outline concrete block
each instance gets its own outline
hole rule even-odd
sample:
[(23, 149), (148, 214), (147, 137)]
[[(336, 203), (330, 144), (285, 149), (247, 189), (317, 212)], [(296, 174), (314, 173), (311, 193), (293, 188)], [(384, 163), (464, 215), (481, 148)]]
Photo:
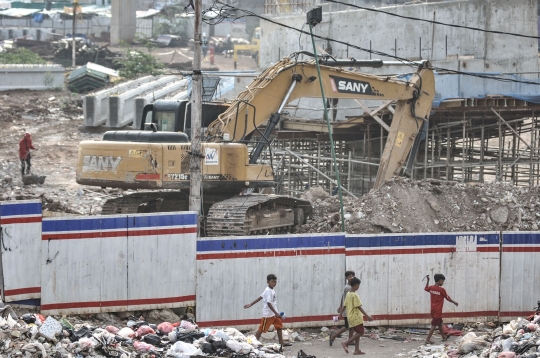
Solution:
[(131, 124), (135, 118), (135, 99), (142, 94), (148, 91), (156, 90), (163, 86), (177, 81), (179, 77), (170, 75), (172, 76), (166, 76), (159, 79), (143, 85), (139, 87), (120, 94), (116, 96), (109, 97), (109, 117), (107, 121), (107, 126), (113, 128), (119, 128)]
[(49, 90), (55, 88), (64, 88), (64, 68), (59, 65), (0, 65), (0, 91), (19, 89), (42, 90)]
[(83, 98), (83, 104), (84, 120), (83, 125), (86, 127), (96, 127), (105, 123), (106, 123), (109, 113), (109, 96), (131, 90), (156, 79), (154, 76), (146, 76), (135, 80), (126, 82), (114, 87), (90, 94)]
[(144, 96), (136, 98), (135, 101), (135, 117), (133, 123), (133, 129), (140, 129), (143, 120), (142, 117), (144, 108), (146, 104), (153, 103), (155, 100), (163, 98), (171, 93), (176, 92), (186, 87), (188, 81), (184, 79), (183, 80), (176, 82), (166, 86), (161, 89), (149, 93)]

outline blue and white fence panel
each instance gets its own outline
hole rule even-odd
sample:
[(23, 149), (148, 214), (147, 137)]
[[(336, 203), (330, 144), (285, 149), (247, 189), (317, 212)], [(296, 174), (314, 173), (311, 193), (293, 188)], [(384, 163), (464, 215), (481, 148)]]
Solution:
[(501, 263), (500, 318), (504, 321), (518, 317), (526, 317), (530, 315), (540, 297), (540, 232), (507, 232), (502, 234), (503, 240), (502, 244)]
[[(195, 256), (197, 222), (195, 213), (161, 213), (159, 214), (121, 215), (96, 217), (52, 218), (43, 220), (41, 270), (42, 278), (42, 312), (49, 314), (70, 314), (125, 311), (142, 307), (148, 308), (178, 307), (193, 303), (195, 296), (195, 275), (194, 260), (178, 260), (186, 256)], [(171, 279), (173, 271), (183, 278)]]
[(128, 252), (128, 310), (167, 308), (183, 307), (195, 304), (196, 274), (196, 264), (195, 260), (197, 235), (197, 214), (192, 212), (177, 213), (147, 214), (128, 217), (128, 228), (129, 243)]
[(43, 313), (50, 314), (88, 313), (127, 310), (127, 249), (128, 245), (127, 224), (128, 216), (116, 216), (59, 218), (47, 218), (43, 220), (42, 245), (42, 294), (41, 307)]
[(345, 236), (341, 234), (320, 234), (314, 235), (263, 236), (257, 237), (200, 238), (197, 244), (197, 320), (200, 327), (210, 327), (233, 326), (243, 328), (255, 328), (260, 323), (262, 302), (247, 310), (242, 307), (260, 296), (267, 286), (267, 274), (274, 273), (278, 279), (276, 290), (278, 310), (288, 316), (284, 322), (287, 327), (300, 327), (332, 324), (332, 316), (336, 315), (343, 284), (339, 278), (343, 276), (345, 264)]
[(438, 272), (447, 276), (444, 287), (452, 298), (459, 303), (459, 308), (449, 303), (445, 304), (443, 317), (451, 318), (453, 322), (468, 321), (472, 319), (495, 319), (498, 314), (499, 268), (499, 233), (482, 233), (389, 234), (385, 235), (350, 235), (346, 237), (346, 269), (354, 271), (362, 281), (359, 292), (365, 311), (374, 316), (375, 324), (409, 324), (430, 323), (430, 298), (428, 293), (424, 291), (425, 283), (422, 279), (429, 273), (431, 279), (430, 284), (434, 284), (433, 276)]
[(0, 270), (3, 286), (0, 286), (1, 293), (6, 302), (11, 302), (39, 298), (41, 291), (41, 263), (39, 259), (41, 255), (41, 244), (39, 239), (41, 235), (42, 207), (41, 201), (31, 200), (27, 201), (0, 202)]

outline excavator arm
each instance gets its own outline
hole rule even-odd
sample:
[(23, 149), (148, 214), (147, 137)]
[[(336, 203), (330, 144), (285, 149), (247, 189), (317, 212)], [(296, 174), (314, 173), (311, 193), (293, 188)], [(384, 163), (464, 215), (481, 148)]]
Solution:
[[(397, 104), (374, 187), (378, 188), (387, 180), (400, 173), (420, 129), (430, 113), (435, 91), (434, 75), (427, 62), (420, 66), (410, 80), (406, 81), (386, 76), (377, 76), (350, 71), (337, 67), (321, 66), (321, 74), (325, 95), (330, 98), (380, 100), (396, 100)], [(243, 141), (268, 119), (268, 123), (265, 133), (261, 133), (263, 139), (268, 138), (280, 119), (281, 112), (286, 104), (298, 98), (322, 98), (315, 61), (296, 62), (286, 58), (262, 72), (235, 100), (228, 109), (209, 125), (207, 132), (208, 140), (218, 142), (224, 140), (236, 142)], [(260, 143), (251, 155), (250, 163), (255, 164), (266, 143)]]

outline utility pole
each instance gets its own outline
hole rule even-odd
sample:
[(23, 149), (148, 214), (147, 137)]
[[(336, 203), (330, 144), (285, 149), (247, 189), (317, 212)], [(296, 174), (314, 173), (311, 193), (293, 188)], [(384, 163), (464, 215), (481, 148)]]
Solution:
[(201, 134), (202, 100), (202, 77), (201, 73), (202, 49), (202, 0), (194, 0), (195, 22), (193, 67), (191, 103), (192, 107), (191, 118), (191, 148), (190, 171), (190, 187), (189, 210), (197, 212), (200, 217), (201, 211), (201, 171), (202, 159), (204, 155), (201, 148)]
[(72, 36), (72, 67), (76, 67), (76, 41), (75, 37), (76, 27), (76, 20), (77, 8), (79, 4), (79, 0), (74, 0), (73, 5), (73, 15)]

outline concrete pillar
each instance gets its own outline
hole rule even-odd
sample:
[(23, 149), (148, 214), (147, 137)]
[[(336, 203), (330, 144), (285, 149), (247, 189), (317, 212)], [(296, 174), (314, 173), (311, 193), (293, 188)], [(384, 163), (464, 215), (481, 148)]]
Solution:
[(112, 15), (111, 24), (111, 45), (118, 45), (121, 40), (129, 43), (133, 41), (135, 37), (136, 27), (136, 18), (137, 2), (132, 0), (111, 0)]

